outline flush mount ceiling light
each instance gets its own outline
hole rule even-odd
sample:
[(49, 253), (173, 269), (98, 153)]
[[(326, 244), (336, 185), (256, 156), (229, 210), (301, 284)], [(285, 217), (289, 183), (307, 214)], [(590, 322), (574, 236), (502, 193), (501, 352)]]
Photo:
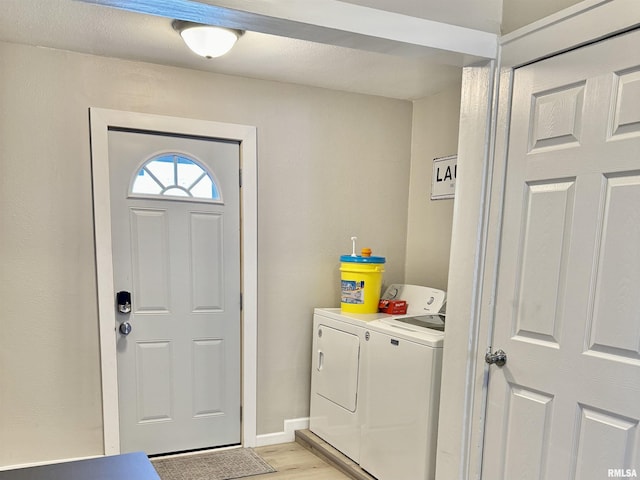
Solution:
[(207, 58), (213, 58), (221, 56), (231, 50), (237, 40), (244, 32), (239, 30), (178, 20), (172, 22), (173, 29), (180, 33), (180, 34), (186, 44), (194, 53)]

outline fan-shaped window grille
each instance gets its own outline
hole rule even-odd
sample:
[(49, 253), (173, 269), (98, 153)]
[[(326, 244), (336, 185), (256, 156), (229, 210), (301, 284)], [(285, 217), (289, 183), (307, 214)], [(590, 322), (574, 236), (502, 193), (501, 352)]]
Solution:
[(182, 154), (170, 153), (165, 153), (152, 158), (143, 165), (137, 173), (131, 187), (131, 193), (135, 195), (148, 196), (165, 196), (180, 197), (184, 199), (199, 199), (213, 201), (222, 201), (221, 194), (212, 174), (198, 162)]

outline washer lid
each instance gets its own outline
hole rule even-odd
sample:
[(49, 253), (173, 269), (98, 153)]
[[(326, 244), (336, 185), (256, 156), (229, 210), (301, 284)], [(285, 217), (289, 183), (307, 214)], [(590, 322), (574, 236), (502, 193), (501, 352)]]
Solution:
[(421, 328), (427, 328), (438, 331), (445, 331), (445, 315), (421, 315), (419, 316), (407, 317), (395, 318), (396, 321), (407, 324), (417, 326)]
[(406, 323), (399, 322), (396, 317), (389, 317), (377, 321), (371, 322), (368, 327), (372, 330), (387, 334), (393, 337), (402, 338), (417, 343), (435, 348), (442, 348), (443, 346), (445, 333), (431, 328), (427, 328)]

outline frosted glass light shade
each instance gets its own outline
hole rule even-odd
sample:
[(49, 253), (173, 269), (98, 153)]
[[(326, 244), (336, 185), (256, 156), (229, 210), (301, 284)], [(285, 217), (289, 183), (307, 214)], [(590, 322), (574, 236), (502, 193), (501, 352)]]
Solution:
[(221, 56), (227, 53), (233, 47), (239, 36), (238, 32), (234, 30), (221, 27), (202, 25), (188, 26), (180, 30), (180, 33), (187, 46), (195, 53), (206, 58), (213, 58)]

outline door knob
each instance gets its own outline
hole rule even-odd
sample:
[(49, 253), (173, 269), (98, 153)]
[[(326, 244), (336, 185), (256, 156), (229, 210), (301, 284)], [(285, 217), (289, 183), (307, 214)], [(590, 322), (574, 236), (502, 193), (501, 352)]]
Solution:
[(129, 322), (125, 322), (121, 324), (120, 323), (119, 329), (120, 333), (126, 336), (127, 335), (128, 335), (131, 333), (132, 327), (130, 323)]
[(503, 350), (499, 349), (496, 352), (492, 353), (490, 345), (485, 356), (486, 363), (491, 364), (495, 364), (500, 367), (505, 366), (507, 359), (507, 354)]

